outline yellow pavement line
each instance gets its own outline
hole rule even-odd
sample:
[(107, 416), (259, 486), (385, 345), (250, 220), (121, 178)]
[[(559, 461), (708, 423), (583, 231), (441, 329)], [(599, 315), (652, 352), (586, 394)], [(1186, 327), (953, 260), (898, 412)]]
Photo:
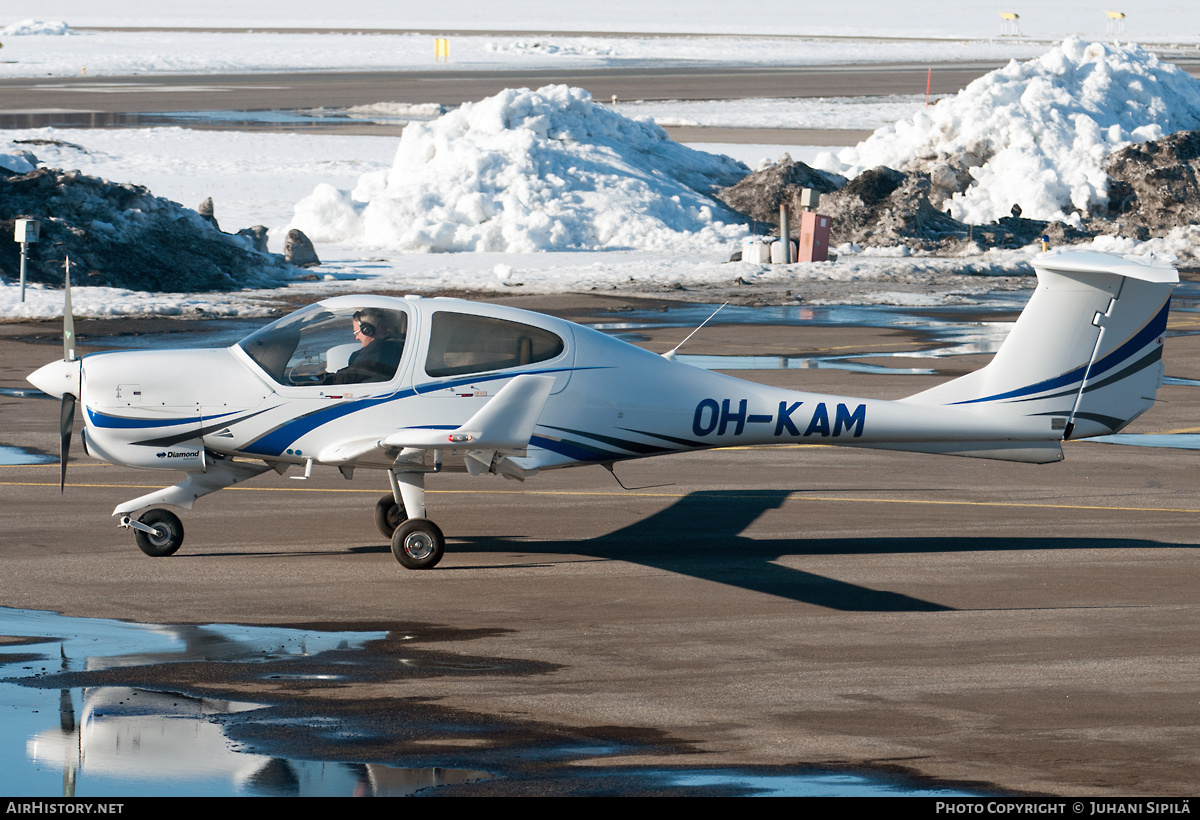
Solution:
[[(810, 495), (804, 491), (787, 491), (787, 501), (810, 501), (926, 505), (1038, 509), (1063, 509), (1108, 512), (1159, 512), (1200, 514), (1200, 508), (1174, 508), (1107, 506), (1061, 503), (910, 499), (878, 497)], [(477, 490), (426, 490), (431, 494), (542, 496), (685, 498), (697, 491), (676, 492), (599, 491), (509, 490), (481, 489)], [(378, 494), (386, 492), (386, 488), (364, 489), (309, 488), (303, 487), (256, 487), (232, 486), (223, 490), (229, 492), (334, 493), (365, 494)], [(707, 498), (724, 497), (732, 499), (778, 498), (778, 494), (761, 491), (730, 491), (704, 491)], [(102, 484), (82, 484), (68, 483), (69, 488), (87, 488), (160, 489), (157, 485)], [(0, 482), (0, 486), (42, 486), (53, 487), (58, 482)]]

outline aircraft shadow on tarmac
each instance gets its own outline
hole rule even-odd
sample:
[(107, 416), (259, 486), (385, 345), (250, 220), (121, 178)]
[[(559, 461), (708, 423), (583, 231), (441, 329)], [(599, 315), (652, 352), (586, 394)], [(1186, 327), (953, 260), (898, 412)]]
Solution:
[[(841, 550), (829, 549), (830, 542), (795, 539), (769, 541), (746, 538), (740, 534), (765, 512), (779, 507), (794, 493), (784, 490), (759, 490), (742, 494), (723, 491), (693, 492), (656, 514), (598, 538), (566, 542), (520, 542), (519, 550), (525, 552), (582, 554), (607, 559), (627, 561), (680, 574), (843, 611), (950, 611), (951, 607), (892, 592), (876, 590), (773, 563), (780, 555), (835, 554)], [(473, 551), (512, 551), (514, 543), (501, 537), (469, 538)], [(845, 540), (848, 553), (891, 552), (888, 538), (879, 549), (870, 547), (877, 540)]]
[(1154, 542), (1125, 539), (922, 537), (760, 540), (741, 535), (764, 511), (778, 508), (794, 492), (783, 490), (760, 490), (743, 494), (718, 491), (690, 493), (662, 511), (606, 535), (582, 541), (521, 541), (519, 547), (505, 537), (467, 538), (471, 550), (481, 552), (565, 553), (625, 561), (841, 611), (892, 612), (923, 612), (952, 611), (956, 608), (898, 593), (873, 589), (774, 563), (780, 556), (827, 555), (871, 555), (947, 552), (983, 552), (1016, 550), (1162, 546)]

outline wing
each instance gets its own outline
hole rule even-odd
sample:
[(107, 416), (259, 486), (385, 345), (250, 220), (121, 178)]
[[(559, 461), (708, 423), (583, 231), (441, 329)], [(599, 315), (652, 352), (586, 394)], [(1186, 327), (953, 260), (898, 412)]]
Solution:
[(316, 459), (320, 463), (338, 466), (351, 465), (359, 461), (395, 460), (407, 451), (414, 455), (420, 451), (432, 449), (458, 451), (466, 457), (469, 471), (476, 473), (471, 464), (491, 465), (497, 454), (512, 454), (526, 449), (555, 382), (554, 376), (523, 374), (515, 377), (466, 422), (452, 430), (416, 427), (402, 429), (382, 437), (374, 436), (336, 443), (321, 450)]

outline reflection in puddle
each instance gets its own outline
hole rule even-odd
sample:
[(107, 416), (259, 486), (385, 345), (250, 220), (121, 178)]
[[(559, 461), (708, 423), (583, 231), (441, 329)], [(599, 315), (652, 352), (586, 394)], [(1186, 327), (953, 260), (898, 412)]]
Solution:
[(0, 792), (13, 796), (256, 795), (405, 795), (436, 785), (468, 782), (493, 777), (488, 772), (431, 767), (408, 769), (376, 764), (352, 764), (302, 760), (239, 751), (225, 734), (222, 717), (259, 709), (260, 705), (121, 686), (43, 689), (17, 684), (51, 674), (194, 660), (257, 662), (355, 647), (386, 634), (378, 632), (335, 633), (233, 625), (157, 626), (0, 608), (0, 635), (30, 638), (32, 642), (0, 646), (0, 700), (8, 707), (0, 715)]
[[(244, 664), (300, 661), (326, 652), (360, 649), (366, 642), (385, 637), (383, 632), (337, 632), (233, 625), (161, 626), (82, 618), (0, 607), (0, 635), (26, 640), (0, 644), (0, 764), (0, 792), (12, 796), (293, 796), (410, 795), (435, 786), (460, 786), (489, 780), (497, 788), (509, 783), (514, 793), (809, 795), (813, 794), (934, 795), (971, 794), (915, 784), (896, 775), (826, 771), (812, 768), (670, 769), (669, 753), (635, 742), (585, 741), (562, 744), (561, 731), (531, 732), (526, 724), (508, 726), (494, 725), (439, 719), (427, 705), (414, 706), (405, 734), (416, 732), (418, 747), (436, 751), (437, 760), (418, 750), (421, 767), (404, 768), (377, 763), (329, 762), (253, 752), (231, 739), (225, 727), (267, 708), (258, 704), (122, 685), (62, 688), (48, 676), (122, 669), (148, 674), (158, 664), (208, 660)], [(294, 701), (282, 714), (255, 717), (257, 726), (269, 725), (291, 737), (293, 748), (328, 747), (330, 737), (340, 737), (336, 755), (352, 758), (355, 737), (367, 738), (376, 750), (381, 727), (368, 715), (357, 725), (353, 717), (298, 713)], [(595, 766), (597, 759), (638, 753), (663, 755), (668, 765), (653, 770)], [(466, 785), (452, 793), (471, 794), (474, 787)]]
[(1113, 444), (1148, 447), (1168, 448), (1192, 450), (1200, 450), (1200, 434), (1130, 434), (1123, 433), (1086, 439), (1089, 441), (1107, 444)]
[(27, 465), (53, 463), (59, 462), (58, 456), (35, 452), (19, 447), (4, 445), (0, 445), (0, 465)]

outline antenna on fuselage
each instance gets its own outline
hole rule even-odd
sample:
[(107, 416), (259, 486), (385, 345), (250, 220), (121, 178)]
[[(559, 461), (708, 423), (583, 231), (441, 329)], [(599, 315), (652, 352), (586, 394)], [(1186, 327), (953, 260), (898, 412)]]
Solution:
[(664, 483), (664, 484), (649, 485), (637, 487), (626, 487), (616, 475), (613, 462), (602, 462), (601, 466), (608, 470), (614, 479), (623, 490), (638, 490), (674, 486), (675, 482)]
[(730, 303), (726, 301), (703, 322), (696, 328), (682, 341), (674, 348), (663, 355), (663, 358), (673, 361), (678, 350), (694, 335), (702, 328), (724, 308)]

